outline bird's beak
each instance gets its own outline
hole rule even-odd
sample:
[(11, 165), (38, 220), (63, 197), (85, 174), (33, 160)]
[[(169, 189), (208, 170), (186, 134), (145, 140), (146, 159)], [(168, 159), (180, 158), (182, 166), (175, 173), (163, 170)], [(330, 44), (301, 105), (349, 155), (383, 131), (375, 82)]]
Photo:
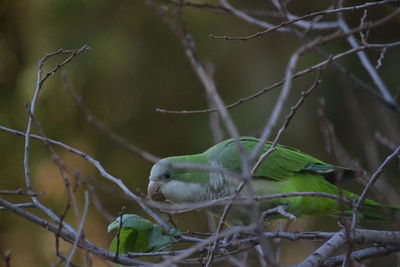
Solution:
[(148, 195), (150, 198), (151, 199), (155, 201), (165, 201), (165, 197), (164, 196), (160, 190), (160, 185), (157, 183), (153, 181), (150, 181), (148, 187)]

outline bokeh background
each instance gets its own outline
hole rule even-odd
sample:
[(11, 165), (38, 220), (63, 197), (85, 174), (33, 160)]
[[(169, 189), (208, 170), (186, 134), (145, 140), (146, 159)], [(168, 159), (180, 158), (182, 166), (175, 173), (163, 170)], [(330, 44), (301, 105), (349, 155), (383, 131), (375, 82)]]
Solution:
[[(69, 81), (92, 112), (112, 129), (135, 145), (159, 157), (201, 152), (213, 144), (208, 115), (174, 115), (157, 113), (156, 108), (187, 110), (208, 108), (204, 90), (191, 68), (179, 40), (153, 9), (143, 1), (117, 1), (103, 0), (19, 1), (1, 0), (0, 5), (0, 125), (24, 131), (28, 118), (25, 105), (30, 102), (35, 88), (38, 59), (46, 53), (62, 48), (74, 49), (86, 44), (92, 49), (80, 55), (63, 68)], [(321, 121), (318, 116), (319, 102), (324, 99), (326, 117), (332, 121), (337, 140), (347, 153), (339, 152), (340, 164), (353, 167), (356, 163), (371, 174), (391, 151), (374, 138), (377, 131), (395, 144), (400, 144), (399, 115), (364, 91), (355, 87), (353, 83), (330, 66), (322, 75), (323, 83), (306, 101), (281, 139), (282, 144), (292, 146), (326, 161), (337, 163), (327, 151)], [(215, 79), (222, 98), (228, 104), (247, 96), (282, 79), (290, 56), (303, 43), (289, 34), (275, 33), (246, 42), (215, 40), (208, 38), (208, 34), (247, 35), (260, 29), (227, 14), (218, 14), (195, 8), (185, 8), (183, 12), (188, 31), (194, 38), (199, 56), (203, 61), (211, 61), (215, 68)], [(145, 194), (149, 171), (152, 164), (129, 153), (87, 122), (71, 96), (64, 88), (65, 83), (59, 71), (46, 82), (40, 96), (36, 112), (36, 116), (48, 137), (61, 141), (94, 157), (113, 175), (120, 178), (135, 192)], [(12, 266), (48, 266), (56, 261), (54, 235), (10, 212), (0, 211), (0, 249), (2, 254), (12, 250)], [(45, 147), (37, 141), (32, 141), (31, 154), (31, 167), (34, 190), (46, 192), (39, 199), (59, 214), (64, 210), (67, 198), (62, 180)], [(127, 200), (116, 187), (105, 181), (91, 165), (67, 151), (56, 149), (64, 162), (89, 180), (97, 197), (109, 215), (116, 217), (122, 206), (126, 206), (128, 212), (146, 216), (133, 201)], [(0, 131), (0, 190), (24, 188), (23, 158), (24, 144), (23, 138)], [(257, 136), (267, 120), (279, 93), (279, 88), (230, 111), (241, 135)], [(92, 203), (85, 230), (87, 238), (103, 248), (108, 248), (113, 236), (105, 231), (109, 221)], [(377, 196), (388, 203), (399, 206), (399, 162), (390, 164), (377, 185)], [(399, 95), (399, 48), (388, 50), (379, 72), (393, 95)], [(309, 241), (290, 242), (284, 241), (283, 263), (296, 263), (317, 247), (320, 243)], [(305, 218), (291, 226), (291, 230), (308, 231), (338, 231), (336, 218), (321, 218)], [(400, 17), (370, 33), (370, 43), (398, 41)], [(204, 214), (199, 212), (176, 217), (182, 230), (207, 231)], [(295, 81), (284, 114), (289, 112), (303, 90), (307, 89), (315, 77), (314, 72)], [(374, 86), (356, 56), (352, 55), (339, 62), (368, 84)], [(327, 8), (328, 4), (311, 1), (296, 1), (290, 5), (292, 13), (303, 14)], [(266, 10), (273, 7), (264, 1), (231, 1), (238, 7), (257, 10)], [(350, 47), (342, 40), (322, 47), (327, 53), (337, 53)], [(316, 54), (308, 53), (300, 62), (299, 69), (306, 68), (322, 60)], [(377, 19), (393, 10), (390, 5), (370, 10), (368, 19)], [(350, 25), (358, 25), (362, 11), (345, 15)], [(396, 229), (394, 224), (366, 223), (366, 227)], [(28, 201), (25, 196), (6, 196), (7, 200), (17, 203)], [(47, 62), (44, 70), (48, 70), (64, 57), (58, 57)], [(358, 193), (362, 188), (358, 182), (350, 182), (348, 188)], [(80, 204), (85, 185), (81, 185), (75, 193)], [(367, 51), (374, 63), (379, 57), (378, 51)], [(71, 211), (66, 220), (76, 226)], [(108, 266), (100, 260), (95, 259), (95, 266)], [(394, 264), (396, 257), (391, 255), (386, 261)], [(62, 249), (67, 255), (69, 246), (62, 243)], [(82, 254), (77, 253), (78, 263)]]

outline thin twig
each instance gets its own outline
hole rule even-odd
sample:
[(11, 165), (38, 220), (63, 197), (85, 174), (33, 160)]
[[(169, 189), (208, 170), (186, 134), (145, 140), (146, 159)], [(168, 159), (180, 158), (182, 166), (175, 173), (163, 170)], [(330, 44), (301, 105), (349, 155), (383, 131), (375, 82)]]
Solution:
[(375, 67), (376, 71), (377, 70), (382, 66), (382, 62), (384, 58), (387, 51), (387, 47), (386, 47), (382, 49), (380, 53), (380, 55), (377, 61), (377, 63)]
[[(400, 42), (394, 42), (396, 43), (378, 44), (370, 44), (359, 46), (340, 53), (332, 56), (330, 60), (333, 62), (355, 53), (371, 48), (378, 49), (393, 47), (400, 47)], [(238, 106), (251, 100), (255, 99), (264, 94), (275, 89), (285, 83), (285, 79), (281, 80), (268, 87), (263, 88), (257, 92), (247, 97), (242, 98), (233, 103), (226, 106), (227, 109), (232, 109)], [(170, 110), (159, 108), (157, 108), (156, 111), (161, 113), (172, 114), (177, 114), (186, 115), (207, 113), (216, 112), (219, 110), (215, 109), (189, 110)], [(325, 65), (329, 61), (329, 58), (317, 64), (295, 73), (291, 77), (291, 79), (296, 79), (316, 70)], [(382, 100), (380, 95), (375, 94), (373, 95), (384, 102), (384, 103), (389, 105), (390, 107), (400, 113), (400, 108), (395, 104), (387, 103), (383, 98)], [(372, 89), (367, 92), (373, 93)]]
[(291, 57), (286, 70), (285, 77), (285, 81), (282, 87), (281, 93), (274, 108), (270, 117), (267, 123), (263, 129), (259, 144), (255, 148), (252, 153), (252, 160), (256, 158), (264, 145), (277, 121), (282, 109), (290, 89), (292, 80), (292, 74), (298, 62), (300, 57), (310, 50), (314, 48), (327, 43), (335, 39), (348, 37), (357, 32), (379, 26), (385, 23), (389, 20), (396, 16), (400, 13), (400, 9), (399, 9), (387, 16), (373, 23), (362, 25), (361, 26), (343, 33), (339, 32), (328, 36), (324, 38), (318, 38), (302, 47), (295, 53)]
[[(33, 203), (19, 203), (17, 204), (13, 204), (13, 206), (21, 208), (34, 208), (37, 206)], [(7, 209), (7, 208), (0, 206), (0, 211), (6, 211)]]
[[(39, 60), (38, 65), (37, 81), (36, 86), (35, 92), (30, 105), (29, 114), (33, 116), (35, 112), (35, 109), (38, 97), (41, 90), (44, 82), (52, 75), (63, 66), (68, 63), (77, 55), (84, 51), (88, 51), (90, 49), (86, 44), (79, 49), (75, 50), (65, 50), (61, 49), (55, 52), (46, 54), (43, 58)], [(29, 152), (30, 148), (29, 143), (32, 124), (32, 118), (30, 115), (28, 119), (28, 124), (26, 132), (25, 144), (24, 159), (24, 164), (26, 183), (28, 192), (32, 192), (32, 185), (30, 177), (29, 160)], [(46, 60), (54, 56), (61, 54), (72, 54), (68, 58), (61, 63), (57, 64), (52, 70), (46, 73), (44, 77), (42, 77), (43, 71), (43, 66)], [(34, 196), (32, 199), (35, 203), (37, 201)]]
[[(388, 103), (396, 103), (385, 84), (368, 58), (364, 51), (357, 52), (357, 55), (361, 62), (363, 67), (366, 69), (375, 85), (376, 85), (383, 97)], [(341, 28), (347, 36), (346, 38), (350, 45), (354, 48), (358, 47), (359, 45), (356, 40), (353, 34), (348, 34), (351, 31), (344, 19), (339, 12), (338, 18), (338, 22)], [(365, 22), (360, 25), (360, 27), (365, 29), (358, 31), (361, 32), (367, 29), (371, 29), (368, 27), (368, 23)], [(339, 1), (340, 4), (343, 1)], [(398, 11), (394, 12), (398, 14)], [(383, 20), (386, 18), (382, 19)]]
[(201, 250), (205, 247), (220, 239), (225, 237), (225, 236), (234, 234), (242, 231), (246, 232), (250, 232), (253, 231), (254, 227), (248, 226), (244, 226), (239, 229), (229, 229), (219, 233), (218, 235), (214, 235), (210, 237), (199, 242), (183, 252), (160, 263), (160, 266), (170, 266), (174, 263), (186, 258), (191, 255)]
[[(227, 0), (218, 0), (222, 7), (223, 7), (240, 19), (244, 21), (250, 22), (251, 24), (256, 25), (262, 28), (267, 28), (265, 29), (273, 28), (276, 26), (274, 25), (269, 23), (261, 20), (256, 19), (252, 17), (246, 13), (235, 8), (229, 4)], [(288, 32), (288, 30), (281, 27), (277, 29), (277, 31), (282, 32)]]
[[(345, 69), (341, 64), (335, 63), (334, 66), (336, 68), (353, 82), (354, 82), (357, 87), (361, 88), (374, 95), (378, 99), (395, 111), (400, 113), (400, 108), (397, 103), (389, 102), (382, 98), (381, 94), (376, 94), (375, 90), (366, 83), (359, 79), (353, 74)], [(374, 27), (378, 25), (385, 23), (398, 15), (399, 11), (400, 10), (396, 10), (395, 12), (384, 18), (372, 24), (367, 24), (363, 27), (359, 27), (359, 28), (347, 33), (349, 35), (342, 35), (338, 32), (337, 34), (334, 34), (330, 37), (334, 37), (334, 35), (341, 35), (341, 38), (346, 37), (357, 32), (366, 30), (371, 28), (371, 25)], [(241, 17), (235, 13), (232, 13), (239, 18), (249, 23), (255, 25), (259, 25), (256, 23), (254, 21), (245, 17)], [(303, 41), (306, 41), (305, 37), (301, 34), (296, 31), (292, 31), (295, 35), (297, 37)], [(318, 51), (316, 52), (323, 55), (325, 54), (320, 48), (316, 47), (312, 47), (313, 50)], [(328, 37), (325, 41), (329, 42)], [(268, 29), (268, 27), (265, 28)]]
[[(24, 165), (25, 183), (27, 187), (27, 192), (33, 192), (30, 169), (29, 164), (30, 142), (30, 138), (33, 120), (35, 109), (39, 94), (45, 81), (52, 75), (62, 67), (71, 61), (74, 57), (82, 52), (87, 51), (90, 49), (86, 44), (79, 49), (73, 50), (65, 50), (61, 49), (55, 52), (47, 54), (40, 59), (38, 63), (38, 67), (36, 87), (33, 98), (32, 97), (30, 108), (28, 114), (29, 114), (26, 132), (25, 136), (24, 157)], [(43, 66), (46, 60), (56, 55), (60, 55), (61, 54), (69, 54), (70, 56), (62, 62), (58, 64), (52, 69), (43, 76)], [(59, 217), (50, 209), (46, 207), (40, 203), (36, 196), (31, 196), (32, 201), (36, 206), (40, 210), (47, 214), (52, 220), (56, 222), (60, 222)], [(65, 225), (70, 231), (73, 231), (72, 227)]]
[[(115, 259), (115, 254), (109, 252), (103, 249), (96, 246), (84, 238), (80, 239), (75, 231), (73, 232), (63, 228), (60, 232), (60, 237), (66, 241), (72, 244), (78, 239), (78, 247), (83, 248), (83, 247), (88, 251), (101, 258), (117, 263), (128, 265), (141, 265), (146, 266), (151, 265), (145, 262), (131, 259), (125, 256), (119, 256), (118, 259)], [(24, 218), (40, 226), (48, 231), (55, 233), (59, 232), (59, 226), (51, 223), (41, 218), (22, 209), (15, 206), (7, 201), (0, 198), (0, 205), (15, 213)]]
[(88, 214), (90, 201), (89, 200), (89, 195), (88, 191), (85, 191), (84, 194), (85, 199), (84, 206), (84, 207), (81, 220), (79, 226), (77, 235), (69, 254), (67, 258), (64, 266), (67, 267), (68, 267), (71, 261), (80, 240), (84, 238), (83, 229), (86, 222), (87, 216)]
[[(251, 205), (252, 201), (250, 201), (248, 197), (238, 197), (231, 196), (204, 202), (193, 204), (171, 204), (150, 202), (149, 205), (162, 211), (171, 214), (176, 214), (203, 209), (215, 206), (225, 205), (231, 203), (237, 205)], [(308, 197), (325, 198), (335, 200), (340, 200), (349, 205), (351, 204), (351, 200), (339, 197), (337, 195), (319, 192), (296, 192), (294, 193), (288, 193), (258, 196), (253, 197), (254, 201), (271, 200), (284, 198), (299, 197)]]
[[(323, 262), (331, 255), (341, 247), (346, 241), (346, 234), (344, 230), (339, 232), (317, 250), (303, 261), (302, 263), (296, 266), (300, 267), (311, 266), (319, 266)], [(360, 208), (364, 201), (367, 193), (374, 183), (379, 177), (390, 160), (397, 156), (400, 152), (400, 147), (398, 147), (392, 154), (388, 156), (373, 175), (361, 195), (353, 209), (353, 216), (351, 228), (349, 229), (350, 233), (350, 237), (353, 233), (357, 223), (357, 212)]]
[(266, 219), (267, 221), (269, 216), (270, 217), (278, 214), (285, 218), (287, 218), (293, 221), (296, 221), (297, 219), (294, 215), (289, 213), (285, 210), (287, 207), (281, 205), (265, 211), (261, 213), (260, 220), (262, 224)]
[[(50, 153), (51, 154), (51, 158), (53, 162), (57, 167), (58, 169), (64, 185), (66, 189), (68, 199), (67, 202), (67, 207), (66, 211), (71, 205), (74, 212), (75, 218), (77, 223), (79, 223), (79, 211), (76, 199), (73, 191), (74, 191), (71, 187), (70, 183), (66, 174), (65, 167), (61, 159), (55, 151), (51, 144), (47, 142), (44, 142), (44, 144)], [(43, 128), (41, 125), (32, 114), (30, 114), (31, 118), (42, 137), (46, 138)], [(77, 189), (76, 187), (75, 190)]]
[[(161, 225), (164, 229), (168, 230), (169, 226), (156, 214), (144, 204), (143, 200), (135, 194), (123, 183), (121, 179), (115, 177), (108, 173), (100, 163), (100, 162), (96, 160), (90, 156), (76, 149), (64, 144), (61, 142), (35, 135), (31, 135), (30, 137), (44, 142), (48, 142), (52, 144), (63, 148), (70, 152), (71, 152), (81, 157), (92, 164), (99, 172), (104, 178), (111, 181), (120, 187), (124, 193), (137, 202), (141, 206), (143, 210), (147, 213)], [(25, 133), (2, 126), (0, 126), (0, 130), (7, 132), (16, 134), (19, 136), (25, 136)], [(221, 169), (211, 168), (215, 171), (221, 172)], [(59, 223), (59, 219), (57, 216), (56, 222)], [(196, 167), (192, 163), (192, 167)], [(208, 167), (207, 170), (211, 170)], [(183, 165), (186, 167), (184, 163)], [(68, 229), (71, 230), (72, 228)]]
[(397, 157), (400, 153), (400, 145), (393, 153), (389, 155), (374, 173), (368, 183), (365, 187), (357, 202), (354, 208), (352, 223), (352, 228), (356, 227), (357, 221), (357, 212), (359, 211), (363, 204), (366, 198), (366, 196), (369, 191), (376, 181), (380, 176), (383, 172), (386, 166), (393, 158)]
[[(218, 93), (214, 82), (203, 66), (199, 61), (194, 46), (194, 41), (186, 32), (185, 24), (178, 8), (176, 22), (173, 26), (170, 22), (169, 25), (180, 39), (187, 57), (194, 71), (203, 85), (208, 95), (212, 100), (217, 108), (222, 119), (231, 137), (233, 137), (238, 150), (242, 167), (242, 176), (246, 182), (250, 179), (250, 172), (248, 158), (240, 141), (240, 136), (237, 129), (222, 100)], [(217, 229), (216, 234), (217, 236), (222, 229), (227, 215), (230, 209), (230, 205), (227, 205), (222, 214)], [(256, 221), (257, 213), (255, 206), (250, 206), (252, 207), (248, 210), (252, 218)], [(212, 260), (213, 251), (215, 251), (217, 246), (217, 242), (214, 242), (210, 255), (207, 261), (206, 266), (210, 264)], [(249, 185), (247, 188), (250, 195), (252, 195), (252, 189)], [(239, 191), (244, 187), (238, 187)], [(244, 183), (245, 186), (248, 183)]]
[(44, 192), (27, 192), (20, 188), (21, 189), (13, 190), (0, 190), (0, 194), (7, 195), (19, 195), (34, 196), (38, 196), (43, 195), (46, 193)]
[(123, 226), (123, 218), (125, 211), (125, 206), (123, 206), (119, 214), (119, 222), (118, 231), (116, 237), (117, 238), (116, 245), (116, 250), (115, 254), (117, 258), (119, 256), (120, 242), (120, 236)]
[(395, 151), (396, 150), (398, 146), (394, 143), (384, 136), (379, 132), (375, 132), (375, 138), (382, 144), (393, 151)]
[[(380, 257), (388, 255), (394, 252), (399, 252), (400, 250), (400, 245), (388, 245), (390, 246), (385, 246), (371, 247), (369, 248), (356, 251), (351, 254), (352, 259), (356, 261), (356, 262), (360, 262), (366, 259), (368, 259), (376, 257)], [(322, 266), (336, 266), (341, 265), (344, 261), (344, 255), (340, 255), (342, 256), (338, 256), (332, 257), (327, 260), (320, 265)]]
[(294, 267), (313, 267), (320, 266), (321, 263), (325, 261), (328, 257), (339, 249), (345, 242), (345, 236), (344, 231), (339, 231), (341, 232), (338, 232), (325, 243), (318, 249), (304, 260), (304, 261), (297, 265), (292, 266)]
[(169, 256), (173, 256), (186, 252), (186, 250), (176, 250), (172, 251), (160, 251), (144, 253), (133, 253), (131, 252), (127, 253), (127, 256), (131, 258), (144, 257), (156, 257)]
[[(335, 8), (337, 9), (324, 10), (307, 14), (303, 16), (297, 17), (293, 19), (285, 21), (276, 26), (266, 24), (256, 23), (251, 23), (268, 29), (246, 36), (239, 37), (227, 36), (218, 36), (210, 34), (209, 37), (213, 39), (217, 39), (230, 40), (234, 41), (237, 40), (241, 41), (245, 41), (259, 37), (275, 31), (279, 30), (288, 26), (304, 20), (314, 18), (320, 16), (324, 16), (338, 13), (353, 12), (358, 10), (362, 10), (373, 7), (398, 2), (398, 0), (384, 0), (386, 1), (370, 2), (361, 5), (345, 7)], [(249, 22), (249, 19), (245, 20)]]
[(285, 121), (275, 137), (270, 148), (258, 158), (257, 162), (254, 165), (252, 169), (251, 173), (255, 175), (256, 171), (262, 163), (274, 150), (280, 139), (280, 138), (289, 125), (292, 119), (295, 115), (304, 102), (306, 98), (314, 89), (318, 87), (321, 82), (320, 78), (324, 69), (331, 61), (328, 61), (324, 66), (319, 69), (317, 76), (314, 82), (310, 88), (306, 91), (303, 91), (300, 98), (296, 104), (292, 107), (291, 108), (290, 112), (286, 117)]

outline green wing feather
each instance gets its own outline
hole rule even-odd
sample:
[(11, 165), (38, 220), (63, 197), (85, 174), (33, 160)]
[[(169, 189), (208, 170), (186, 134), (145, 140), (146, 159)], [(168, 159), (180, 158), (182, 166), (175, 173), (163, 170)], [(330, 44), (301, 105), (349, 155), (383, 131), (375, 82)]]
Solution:
[[(311, 156), (289, 147), (277, 145), (275, 149), (259, 167), (253, 177), (256, 190), (256, 193), (265, 195), (296, 192), (320, 192), (338, 195), (338, 188), (333, 184), (335, 180), (336, 175), (343, 176), (344, 180), (352, 179), (361, 174), (359, 172), (325, 163)], [(293, 198), (279, 199), (274, 201), (264, 202), (267, 204), (261, 206), (262, 209), (266, 209), (276, 205), (289, 205), (288, 211), (297, 216), (304, 215), (338, 215), (340, 212), (337, 201), (331, 199), (311, 197), (291, 197)], [(220, 166), (237, 172), (241, 172), (241, 162), (235, 141), (232, 138), (218, 144), (204, 152), (208, 159), (215, 162)], [(362, 212), (365, 218), (383, 220), (387, 220), (399, 213), (399, 209), (394, 207), (384, 207), (374, 201), (366, 200)], [(244, 137), (240, 139), (246, 153), (250, 155), (259, 142), (258, 138)], [(343, 196), (348, 199), (360, 197), (343, 189)], [(271, 143), (266, 143), (263, 147), (260, 155), (264, 153), (271, 147)], [(351, 211), (349, 207), (345, 207), (344, 211), (345, 215), (351, 215)]]
[[(256, 178), (264, 178), (274, 180), (285, 180), (300, 172), (316, 173), (321, 175), (335, 172), (341, 170), (348, 170), (343, 168), (327, 164), (311, 156), (289, 147), (277, 145), (274, 150), (258, 168), (254, 176)], [(219, 166), (235, 171), (240, 172), (241, 168), (240, 154), (238, 153), (236, 144), (233, 139), (229, 139), (205, 151), (210, 159), (216, 161)], [(256, 147), (260, 139), (248, 137), (241, 138), (241, 142), (247, 154), (251, 154), (255, 147)], [(266, 152), (271, 147), (271, 143), (266, 143), (263, 147), (260, 155)]]

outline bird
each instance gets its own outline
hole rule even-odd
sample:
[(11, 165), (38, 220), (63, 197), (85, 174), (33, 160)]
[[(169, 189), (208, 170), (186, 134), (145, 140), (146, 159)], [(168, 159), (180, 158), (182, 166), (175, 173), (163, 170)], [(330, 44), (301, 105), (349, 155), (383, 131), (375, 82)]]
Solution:
[[(173, 204), (195, 204), (234, 195), (239, 185), (244, 180), (237, 177), (241, 174), (243, 170), (241, 158), (244, 152), (249, 156), (261, 140), (253, 137), (240, 137), (239, 141), (243, 149), (240, 153), (236, 140), (232, 138), (221, 142), (198, 154), (167, 157), (154, 164), (150, 172), (148, 191), (149, 198), (154, 201), (167, 201)], [(340, 191), (342, 196), (348, 200), (358, 200), (359, 196), (349, 191), (339, 189), (337, 180), (346, 181), (359, 177), (363, 172), (326, 163), (316, 158), (288, 146), (276, 145), (272, 151), (258, 167), (252, 175), (250, 183), (253, 195), (262, 196), (300, 192), (314, 192), (338, 195)], [(341, 205), (338, 200), (311, 196), (298, 196), (268, 200), (260, 200), (255, 204), (259, 214), (269, 209), (280, 206), (285, 207), (285, 211), (296, 217), (326, 215), (338, 216), (342, 214), (352, 216), (352, 208), (348, 205)], [(362, 218), (374, 220), (391, 220), (400, 214), (400, 209), (395, 207), (382, 205), (372, 200), (366, 199), (360, 211)], [(228, 221), (234, 225), (241, 225), (250, 223), (248, 208), (238, 205), (229, 212)], [(211, 168), (222, 168), (228, 172), (208, 172), (192, 168), (175, 168), (174, 164), (187, 164), (194, 164)], [(260, 155), (269, 150), (272, 146), (272, 142), (265, 142), (262, 147)], [(224, 207), (211, 208), (212, 213), (220, 215)], [(241, 190), (241, 195), (245, 195), (245, 190)]]

